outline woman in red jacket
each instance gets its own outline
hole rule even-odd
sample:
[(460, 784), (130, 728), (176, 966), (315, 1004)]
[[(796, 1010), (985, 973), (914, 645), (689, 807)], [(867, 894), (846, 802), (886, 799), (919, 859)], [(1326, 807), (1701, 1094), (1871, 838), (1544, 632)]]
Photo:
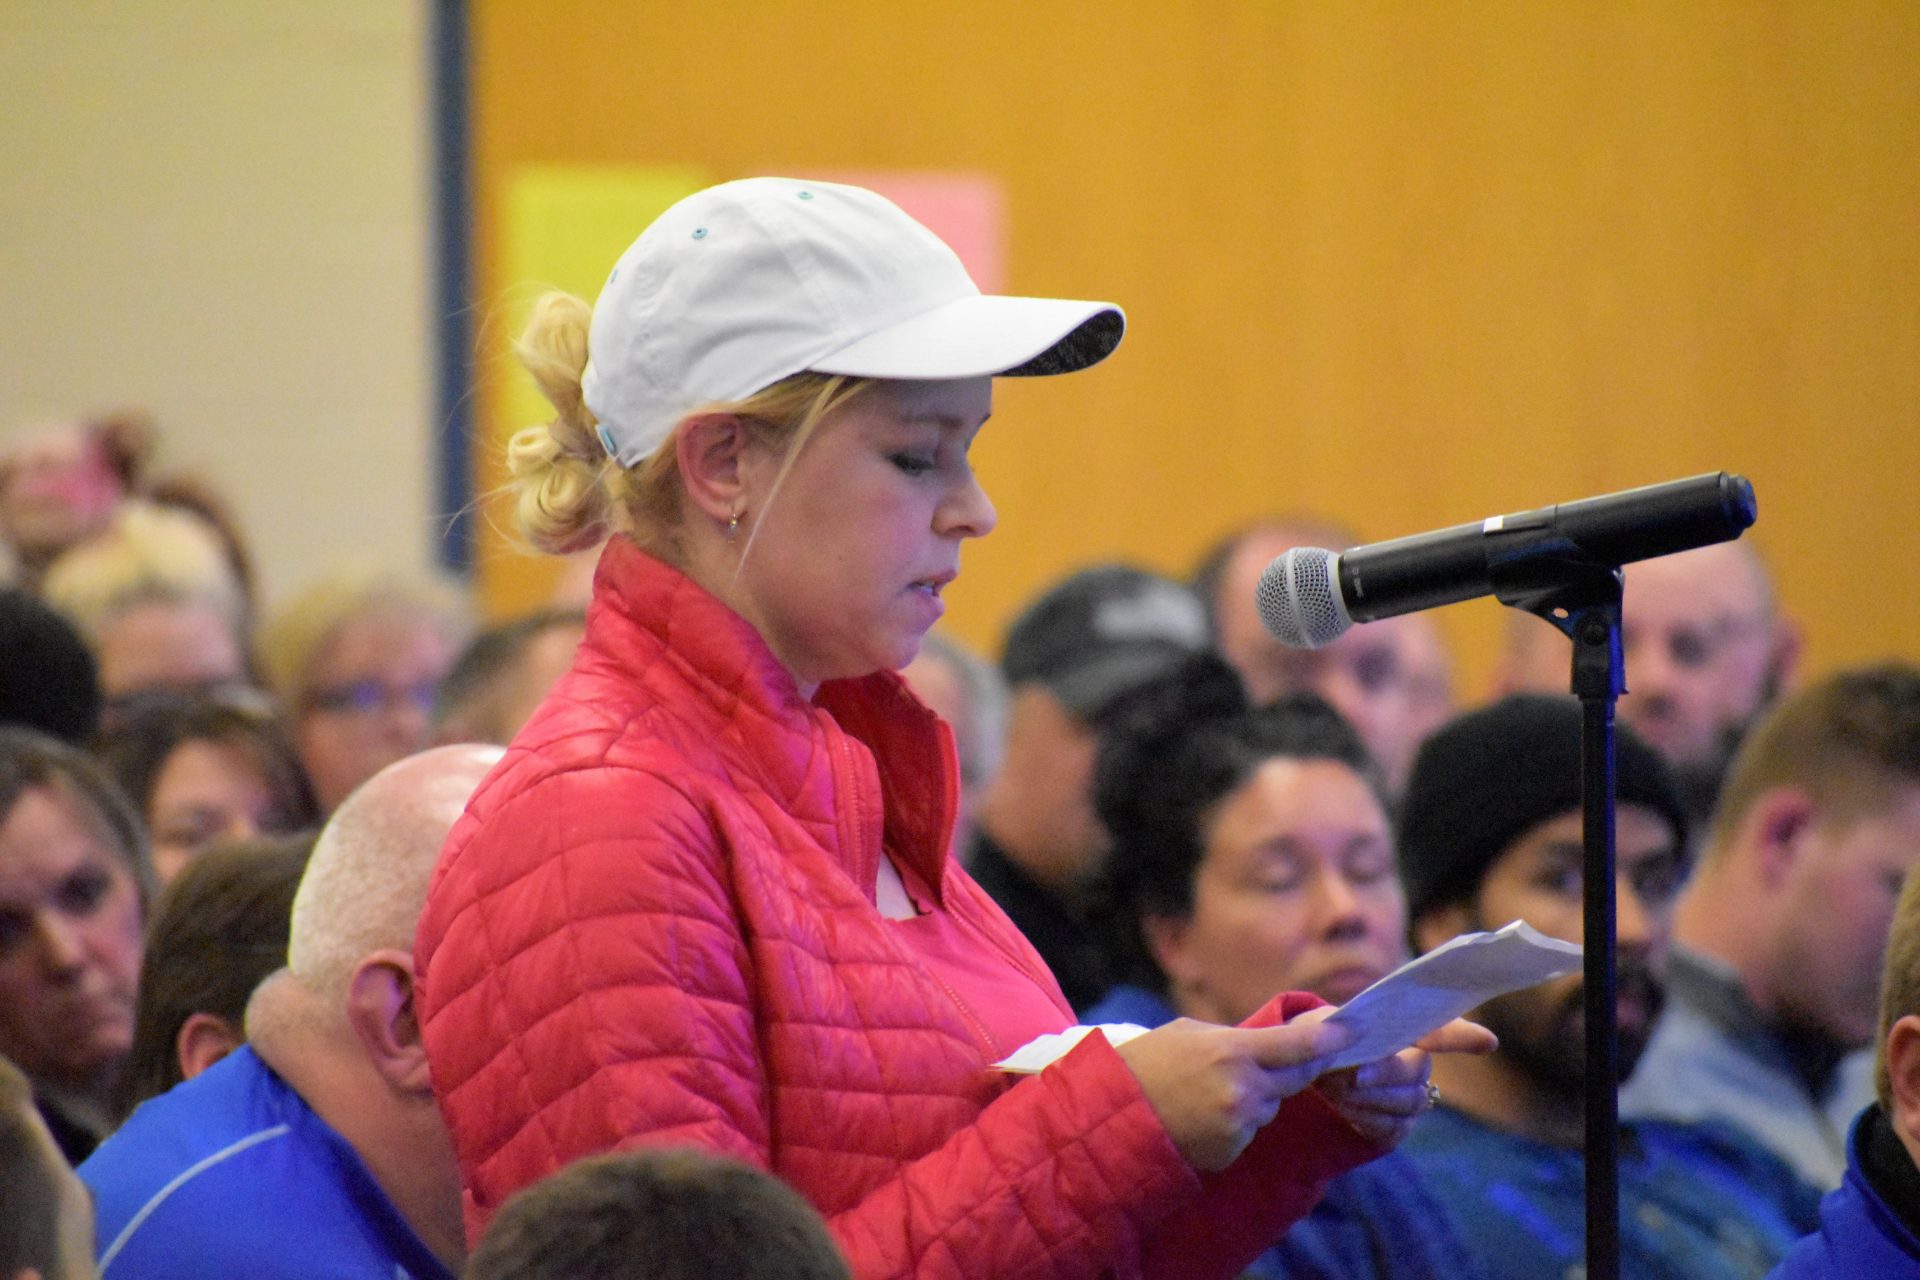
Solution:
[[(578, 659), (474, 798), (443, 859), (418, 936), (424, 1035), (461, 1169), (471, 1232), (514, 1190), (584, 1153), (637, 1144), (692, 1144), (748, 1160), (789, 1180), (821, 1210), (858, 1276), (1230, 1276), (1314, 1203), (1329, 1178), (1393, 1144), (1427, 1101), (1423, 1051), (1325, 1076), (1343, 1033), (1305, 1017), (1313, 997), (1281, 995), (1240, 1029), (1177, 1022), (1115, 1049), (1093, 1034), (1043, 1073), (1016, 1083), (990, 1064), (1072, 1018), (1044, 964), (947, 852), (959, 792), (950, 733), (894, 676), (939, 616), (962, 543), (995, 523), (966, 455), (990, 408), (991, 378), (1084, 369), (1114, 349), (1125, 321), (1103, 303), (981, 296), (947, 246), (878, 195), (832, 184), (754, 178), (701, 192), (670, 209), (620, 259), (595, 306), (553, 295), (539, 305), (519, 353), (559, 412), (510, 444), (522, 526), (539, 547), (572, 551), (611, 531)], [(1427, 1047), (1480, 1048), (1486, 1033), (1461, 1023)]]

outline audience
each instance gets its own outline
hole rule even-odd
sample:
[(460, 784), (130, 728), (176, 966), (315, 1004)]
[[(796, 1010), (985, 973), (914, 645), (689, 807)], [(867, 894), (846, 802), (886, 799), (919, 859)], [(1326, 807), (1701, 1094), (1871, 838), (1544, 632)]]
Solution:
[(287, 965), (257, 988), (245, 1011), (246, 1046), (140, 1108), (79, 1170), (95, 1196), (101, 1274), (109, 1280), (230, 1275), (266, 1279), (317, 1273), (450, 1279), (464, 1262), (458, 1171), (433, 1095), (414, 1013), (412, 940), (438, 852), (473, 788), (503, 753), (495, 747), (446, 746), (391, 765), (349, 796), (323, 829), (293, 903)]
[(1285, 646), (1266, 629), (1256, 610), (1256, 590), (1261, 574), (1274, 559), (1295, 546), (1315, 546), (1339, 552), (1358, 540), (1345, 527), (1312, 516), (1256, 523), (1227, 535), (1206, 554), (1194, 576), (1194, 588), (1210, 610), (1213, 633), (1220, 652), (1239, 672), (1256, 704), (1299, 692), (1317, 693), (1355, 726), (1382, 769), (1391, 794), (1400, 793), (1416, 747), (1451, 711), (1451, 661), (1435, 624), (1426, 615), (1406, 615), (1355, 627), (1324, 647), (1311, 650)]
[(1731, 768), (1701, 866), (1680, 899), (1668, 979), (1670, 1004), (1621, 1103), (1625, 1114), (1686, 1121), (1712, 1119), (1735, 1127), (1791, 1164), (1802, 1178), (1825, 1190), (1837, 1186), (1846, 1167), (1845, 1129), (1871, 1096), (1866, 1070), (1846, 1070), (1850, 1053), (1859, 1066), (1874, 1040), (1883, 952), (1901, 879), (1920, 859), (1920, 670), (1903, 664), (1841, 673), (1783, 702), (1753, 730)]
[(436, 583), (362, 573), (345, 573), (319, 581), (281, 607), (261, 633), (261, 656), (273, 688), (289, 712), (296, 748), (324, 811), (331, 811), (350, 791), (385, 766), (426, 746), (437, 689), (467, 637), (466, 615), (456, 594)]
[(0, 1056), (0, 1193), (0, 1276), (12, 1280), (84, 1280), (92, 1275), (92, 1210), (85, 1190), (69, 1167), (35, 1107), (31, 1085), (13, 1064)]
[(833, 1280), (848, 1280), (850, 1273), (818, 1214), (798, 1193), (773, 1176), (737, 1161), (686, 1148), (667, 1148), (585, 1158), (518, 1193), (493, 1218), (464, 1271), (465, 1280)]
[(151, 879), (138, 819), (104, 771), (84, 753), (40, 734), (0, 728), (0, 1049), (32, 1082), (36, 1102), (64, 1153), (73, 1161), (84, 1157), (110, 1129), (121, 1071), (131, 1046), (143, 913)]
[(1796, 1244), (1772, 1275), (1772, 1280), (1907, 1280), (1920, 1275), (1920, 874), (1909, 871), (1894, 914), (1887, 951), (1876, 1037), (1876, 1098), (1853, 1124), (1844, 1181), (1822, 1201), (1818, 1232)]
[[(1129, 979), (1083, 1015), (1084, 1020), (1157, 1026), (1182, 1016), (1231, 1025), (1245, 1020), (1277, 991), (1300, 990), (1342, 1004), (1405, 960), (1405, 904), (1398, 882), (1382, 783), (1356, 732), (1318, 697), (1304, 693), (1259, 710), (1250, 707), (1236, 674), (1217, 657), (1203, 654), (1167, 678), (1127, 696), (1110, 717), (1098, 752), (1096, 794), (1100, 818), (1115, 838), (1108, 871), (1121, 913), (1133, 927)], [(1249, 1269), (1252, 1277), (1436, 1280), (1474, 1275), (1471, 1262), (1404, 1155), (1390, 1153), (1333, 1180), (1319, 1206)]]
[(1016, 619), (1008, 634), (1001, 666), (1010, 690), (1003, 764), (977, 805), (972, 842), (963, 859), (974, 877), (1043, 957), (1071, 1006), (1079, 1010), (1099, 999), (1112, 983), (1110, 960), (1086, 916), (1088, 886), (1100, 869), (1108, 841), (1093, 808), (1093, 763), (1100, 717), (1119, 696), (1165, 674), (1206, 645), (1204, 610), (1185, 588), (1143, 570), (1116, 565), (1080, 571), (1048, 590)]
[(936, 631), (927, 634), (917, 656), (901, 672), (918, 697), (948, 723), (954, 735), (962, 787), (961, 806), (954, 837), (955, 848), (966, 852), (972, 841), (973, 815), (999, 767), (1004, 750), (1008, 692), (999, 670), (953, 639)]
[[(1583, 940), (1583, 852), (1579, 784), (1581, 710), (1570, 697), (1518, 696), (1458, 718), (1427, 741), (1416, 760), (1400, 817), (1399, 858), (1415, 946), (1426, 952), (1459, 935), (1522, 920), (1546, 935)], [(1470, 1015), (1500, 1036), (1500, 1048), (1489, 1057), (1437, 1057), (1433, 1077), (1443, 1098), (1403, 1145), (1484, 1275), (1495, 1279), (1575, 1274), (1583, 1264), (1584, 1027), (1581, 978), (1576, 975), (1493, 999)], [(1729, 1130), (1644, 1121), (1623, 1128), (1620, 1141), (1621, 1274), (1639, 1280), (1757, 1280), (1812, 1222), (1816, 1195), (1783, 1162)], [(1687, 867), (1686, 816), (1663, 759), (1627, 728), (1617, 738), (1617, 1020), (1620, 1075), (1631, 1076), (1662, 998), (1661, 973), (1675, 900)]]
[(437, 689), (432, 718), (431, 739), (438, 743), (480, 742), (504, 745), (510, 742), (554, 683), (570, 666), (584, 631), (585, 611), (577, 609), (547, 609), (483, 631), (471, 640), (452, 665)]
[(199, 1074), (244, 1043), (243, 1016), (250, 995), (264, 978), (286, 965), (292, 903), (315, 840), (310, 835), (223, 844), (193, 861), (161, 894), (154, 907), (139, 978), (132, 1048), (126, 1071), (124, 1112)]
[(226, 696), (191, 696), (152, 692), (123, 704), (121, 716), (95, 748), (143, 817), (149, 833), (153, 867), (162, 884), (171, 881), (196, 855), (216, 842), (300, 831), (316, 826), (320, 818), (317, 800), (285, 729), (264, 698), (240, 690)]
[[(1628, 693), (1618, 703), (1620, 717), (1668, 760), (1691, 818), (1698, 824), (1710, 819), (1721, 778), (1744, 732), (1792, 678), (1799, 651), (1799, 631), (1778, 612), (1765, 566), (1751, 540), (1740, 540), (1635, 563), (1626, 568), (1622, 636)], [(1511, 616), (1508, 647), (1497, 682), (1503, 691), (1568, 692), (1571, 678), (1571, 642), (1551, 624), (1516, 610)]]
[(108, 525), (121, 502), (135, 489), (152, 443), (152, 428), (142, 414), (124, 413), (48, 426), (10, 444), (0, 458), (0, 537), (11, 549), (26, 587), (37, 589), (43, 572), (58, 554)]
[(98, 661), (102, 691), (110, 704), (151, 689), (200, 690), (252, 684), (244, 599), (215, 532), (194, 514), (137, 500), (123, 503), (107, 528), (61, 554), (47, 569), (42, 587), (43, 597), (73, 620), (87, 638)]
[(0, 727), (13, 726), (44, 733), (72, 745), (84, 745), (93, 735), (99, 722), (101, 701), (95, 661), (78, 631), (65, 618), (36, 597), (20, 589), (0, 588), (0, 653), (7, 657), (0, 665)]

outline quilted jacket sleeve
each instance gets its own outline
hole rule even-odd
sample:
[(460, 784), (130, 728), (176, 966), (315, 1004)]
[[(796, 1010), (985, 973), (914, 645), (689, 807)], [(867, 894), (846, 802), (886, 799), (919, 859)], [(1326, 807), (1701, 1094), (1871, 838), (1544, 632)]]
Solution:
[[(1383, 1150), (1363, 1137), (1313, 1088), (1288, 1099), (1274, 1118), (1229, 1168), (1205, 1178), (1201, 1193), (1176, 1208), (1148, 1239), (1144, 1262), (1145, 1275), (1176, 1280), (1202, 1276), (1235, 1277), (1318, 1204), (1332, 1178), (1381, 1155)], [(1289, 992), (1277, 996), (1242, 1025), (1260, 1026), (1278, 1024), (1325, 1002), (1308, 993)]]
[[(584, 1154), (635, 1144), (692, 1144), (767, 1167), (771, 1162), (768, 1082), (762, 1078), (746, 950), (705, 814), (673, 785), (632, 771), (601, 768), (559, 773), (495, 791), (502, 801), (463, 820), (435, 882), (420, 934), (421, 998), (427, 1047), (462, 1173), (471, 1235), (512, 1191)], [(1116, 1052), (1095, 1039), (1048, 1072), (1005, 1091), (943, 1145), (912, 1162), (828, 1224), (858, 1276), (1057, 1277), (1133, 1271), (1148, 1230), (1198, 1186)]]

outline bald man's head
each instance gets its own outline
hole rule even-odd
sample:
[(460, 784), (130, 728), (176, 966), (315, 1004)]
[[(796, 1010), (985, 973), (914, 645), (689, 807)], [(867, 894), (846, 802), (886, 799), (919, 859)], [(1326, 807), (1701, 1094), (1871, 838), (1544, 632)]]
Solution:
[(1218, 649), (1241, 676), (1253, 701), (1259, 705), (1294, 693), (1313, 692), (1332, 704), (1357, 729), (1395, 792), (1402, 786), (1418, 743), (1451, 711), (1450, 660), (1443, 640), (1429, 619), (1408, 616), (1356, 626), (1327, 645), (1313, 650), (1289, 647), (1272, 635), (1260, 619), (1255, 601), (1257, 584), (1265, 568), (1285, 551), (1298, 546), (1316, 546), (1339, 552), (1357, 541), (1350, 529), (1326, 520), (1304, 517), (1252, 525), (1214, 547), (1194, 576), (1194, 585), (1211, 611)]
[(432, 873), (448, 834), (475, 788), (505, 752), (500, 747), (465, 744), (431, 749), (388, 766), (348, 795), (323, 828), (293, 903), (289, 950), (289, 970), (310, 990), (326, 999), (340, 995), (359, 960), (374, 951), (388, 948), (410, 952)]

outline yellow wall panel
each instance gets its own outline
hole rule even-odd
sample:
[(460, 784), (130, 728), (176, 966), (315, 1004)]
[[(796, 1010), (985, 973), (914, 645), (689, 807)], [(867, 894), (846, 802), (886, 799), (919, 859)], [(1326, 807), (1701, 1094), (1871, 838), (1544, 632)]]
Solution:
[[(1074, 565), (1114, 555), (1180, 571), (1226, 526), (1262, 513), (1314, 507), (1378, 538), (1704, 470), (1745, 471), (1761, 496), (1759, 537), (1777, 568), (1786, 605), (1807, 620), (1814, 669), (1892, 653), (1920, 656), (1920, 516), (1907, 494), (1920, 458), (1920, 6), (1827, 0), (1579, 6), (1477, 0), (1032, 6), (997, 0), (940, 8), (850, 0), (695, 7), (594, 0), (475, 0), (475, 128), (482, 288), (497, 306), (513, 284), (500, 231), (513, 174), (530, 165), (683, 166), (715, 177), (859, 170), (990, 174), (1004, 191), (1007, 288), (1121, 301), (1133, 321), (1128, 342), (1108, 367), (1044, 384), (1004, 383), (978, 461), (1002, 515), (1000, 531), (970, 551), (950, 615), (961, 636), (990, 648), (1023, 596)], [(1475, 693), (1490, 666), (1501, 611), (1485, 601), (1442, 613)]]

